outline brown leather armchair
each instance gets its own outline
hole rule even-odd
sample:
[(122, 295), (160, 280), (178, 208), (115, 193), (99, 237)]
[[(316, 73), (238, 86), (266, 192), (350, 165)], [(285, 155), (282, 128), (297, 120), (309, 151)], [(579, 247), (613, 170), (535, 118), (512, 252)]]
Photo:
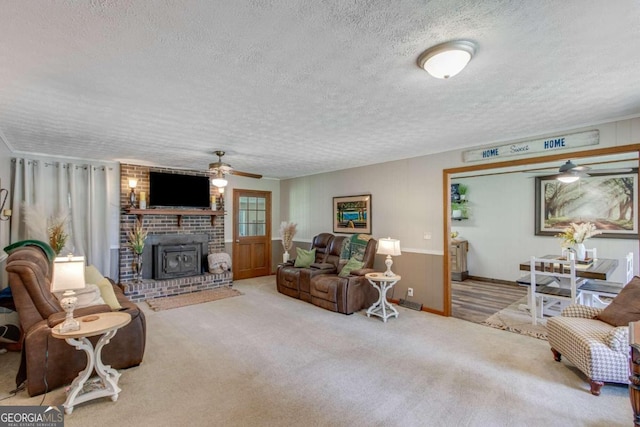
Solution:
[[(340, 277), (339, 273), (344, 265), (342, 262), (337, 267), (336, 271), (330, 274), (318, 274), (310, 279), (310, 286), (311, 302), (315, 305), (333, 311), (346, 314), (350, 314), (371, 306), (378, 298), (378, 292), (368, 281), (364, 275), (373, 271), (377, 241), (371, 237), (367, 243), (363, 258), (364, 266), (360, 269), (352, 270), (348, 277)], [(341, 244), (337, 247), (330, 247), (329, 257), (337, 255), (339, 261)]]
[[(70, 383), (87, 364), (85, 353), (77, 350), (63, 340), (52, 337), (51, 328), (64, 320), (65, 313), (55, 297), (50, 291), (50, 282), (52, 275), (52, 265), (42, 249), (35, 246), (25, 246), (11, 252), (6, 265), (9, 283), (24, 334), (21, 365), (15, 380), (18, 386), (27, 380), (27, 391), (31, 397)], [(143, 312), (125, 296), (122, 290), (112, 282), (114, 291), (123, 311), (129, 313), (132, 318), (131, 322), (119, 330), (102, 352), (102, 359), (105, 364), (117, 369), (127, 368), (139, 365), (142, 361), (146, 342), (146, 324)], [(103, 304), (74, 310), (74, 317), (111, 311), (109, 305)], [(99, 337), (94, 337), (90, 339), (95, 346)]]
[[(300, 275), (302, 271), (307, 269), (294, 266), (294, 259), (284, 264), (280, 264), (277, 269), (276, 274), (277, 289), (280, 293), (309, 302), (311, 302), (311, 298), (309, 292), (309, 284), (307, 280), (301, 289)], [(315, 248), (315, 263), (320, 264), (324, 264), (328, 248), (334, 237), (331, 233), (321, 233), (313, 238), (310, 250)]]

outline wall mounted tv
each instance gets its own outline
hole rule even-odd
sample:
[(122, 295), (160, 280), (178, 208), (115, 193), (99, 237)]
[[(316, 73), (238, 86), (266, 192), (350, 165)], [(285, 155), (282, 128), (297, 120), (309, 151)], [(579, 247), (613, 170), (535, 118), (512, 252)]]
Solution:
[(173, 208), (210, 208), (210, 187), (209, 178), (205, 176), (186, 175), (149, 171), (149, 207), (154, 208), (166, 207)]

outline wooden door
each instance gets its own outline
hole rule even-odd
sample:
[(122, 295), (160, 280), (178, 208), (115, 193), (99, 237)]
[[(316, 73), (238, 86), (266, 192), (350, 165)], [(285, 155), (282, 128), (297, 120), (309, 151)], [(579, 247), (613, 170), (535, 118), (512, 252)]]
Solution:
[(233, 250), (233, 274), (234, 280), (270, 275), (271, 257), (271, 192), (248, 190), (234, 189), (233, 204), (233, 233), (234, 237)]

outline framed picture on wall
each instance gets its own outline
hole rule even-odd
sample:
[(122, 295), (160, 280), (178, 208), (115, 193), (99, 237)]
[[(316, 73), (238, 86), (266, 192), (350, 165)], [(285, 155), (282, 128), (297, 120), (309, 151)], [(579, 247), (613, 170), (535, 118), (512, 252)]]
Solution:
[(563, 183), (557, 180), (556, 176), (536, 177), (535, 182), (535, 235), (549, 235), (554, 236), (562, 231), (572, 223), (593, 222), (603, 233), (594, 237), (637, 239), (638, 235), (638, 174), (636, 169), (629, 173), (600, 175), (596, 176), (585, 176), (572, 183)]
[(341, 197), (333, 197), (333, 233), (344, 233), (353, 234), (357, 233), (370, 234), (372, 230), (371, 221), (371, 194)]

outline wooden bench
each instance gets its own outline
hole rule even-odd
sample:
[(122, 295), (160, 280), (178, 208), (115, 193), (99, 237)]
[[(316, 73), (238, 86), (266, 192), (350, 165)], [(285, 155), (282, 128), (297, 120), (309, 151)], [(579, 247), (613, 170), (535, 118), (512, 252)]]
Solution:
[[(537, 286), (544, 286), (549, 285), (555, 281), (554, 277), (548, 276), (536, 275), (536, 282)], [(531, 286), (531, 281), (530, 274), (522, 276), (516, 280), (516, 283), (522, 286)]]
[(596, 307), (606, 307), (611, 302), (608, 300), (603, 300), (600, 298), (615, 298), (623, 288), (624, 284), (617, 282), (612, 282), (600, 280), (588, 280), (577, 289), (581, 292), (583, 304)]

